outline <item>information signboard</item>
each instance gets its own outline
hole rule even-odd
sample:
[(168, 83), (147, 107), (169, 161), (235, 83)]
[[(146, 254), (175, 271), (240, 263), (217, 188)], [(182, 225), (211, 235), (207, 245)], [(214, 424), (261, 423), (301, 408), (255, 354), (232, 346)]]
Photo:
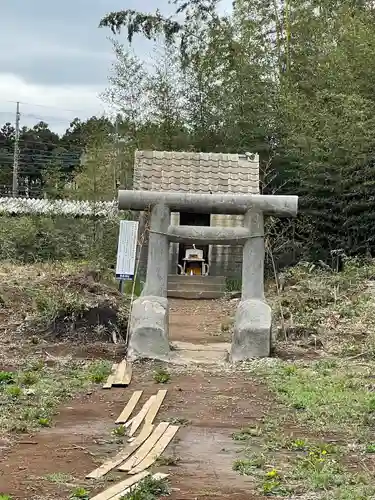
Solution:
[(119, 234), (117, 255), (116, 274), (116, 278), (120, 280), (134, 280), (137, 242), (138, 228), (138, 221), (133, 221), (121, 220)]

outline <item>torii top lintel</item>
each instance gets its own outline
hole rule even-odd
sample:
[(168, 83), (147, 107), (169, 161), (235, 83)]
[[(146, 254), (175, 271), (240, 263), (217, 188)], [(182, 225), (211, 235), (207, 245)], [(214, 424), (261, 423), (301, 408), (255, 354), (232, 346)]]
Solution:
[(280, 217), (292, 217), (297, 215), (298, 205), (298, 196), (290, 196), (243, 194), (239, 195), (231, 194), (216, 194), (194, 193), (172, 192), (163, 192), (128, 190), (120, 190), (118, 194), (118, 206), (119, 210), (127, 210), (142, 211), (159, 204), (167, 206), (171, 211), (178, 212), (186, 212), (220, 214), (235, 214), (239, 215), (244, 214), (250, 211), (258, 212), (262, 212), (266, 215), (272, 215)]

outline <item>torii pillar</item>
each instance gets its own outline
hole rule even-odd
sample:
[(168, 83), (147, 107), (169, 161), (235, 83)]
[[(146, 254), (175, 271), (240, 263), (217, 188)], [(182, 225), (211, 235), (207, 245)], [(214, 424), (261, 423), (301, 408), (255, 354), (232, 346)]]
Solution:
[[(133, 302), (130, 323), (129, 357), (137, 358), (167, 359), (170, 354), (168, 331), (168, 305), (167, 294), (169, 242), (211, 245), (243, 245), (242, 286), (241, 299), (236, 312), (230, 359), (234, 362), (269, 356), (271, 351), (271, 310), (264, 297), (264, 215), (283, 217), (296, 216), (298, 208), (298, 196), (207, 194), (196, 194), (175, 192), (119, 191), (118, 208), (122, 210), (142, 211), (151, 209), (151, 219), (146, 283), (141, 296)], [(244, 227), (170, 226), (170, 211), (221, 214), (245, 214)]]

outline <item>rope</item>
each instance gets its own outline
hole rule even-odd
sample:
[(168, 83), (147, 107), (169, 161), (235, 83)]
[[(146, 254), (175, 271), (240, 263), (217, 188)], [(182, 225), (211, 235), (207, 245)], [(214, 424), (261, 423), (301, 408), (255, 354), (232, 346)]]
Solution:
[[(259, 234), (251, 235), (244, 237), (222, 238), (223, 241), (226, 241), (230, 239), (234, 242), (237, 240), (244, 240), (258, 238), (264, 238), (264, 232), (263, 234)], [(183, 237), (179, 235), (175, 235), (168, 233), (157, 231), (151, 230), (150, 228), (149, 233), (165, 236), (168, 237), (184, 238)], [(220, 239), (216, 239), (217, 242)], [(211, 244), (208, 241), (207, 244)], [(199, 237), (196, 239), (200, 239)], [(213, 243), (216, 244), (218, 243)]]

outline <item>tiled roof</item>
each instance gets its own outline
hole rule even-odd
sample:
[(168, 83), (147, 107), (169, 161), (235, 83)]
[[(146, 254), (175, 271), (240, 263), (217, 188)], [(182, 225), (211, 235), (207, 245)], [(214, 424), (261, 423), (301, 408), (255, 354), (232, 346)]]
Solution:
[(246, 193), (255, 194), (259, 193), (259, 156), (254, 154), (252, 159), (248, 156), (235, 154), (182, 152), (136, 151), (135, 155), (134, 178), (134, 189), (141, 190), (194, 192), (233, 193)]

